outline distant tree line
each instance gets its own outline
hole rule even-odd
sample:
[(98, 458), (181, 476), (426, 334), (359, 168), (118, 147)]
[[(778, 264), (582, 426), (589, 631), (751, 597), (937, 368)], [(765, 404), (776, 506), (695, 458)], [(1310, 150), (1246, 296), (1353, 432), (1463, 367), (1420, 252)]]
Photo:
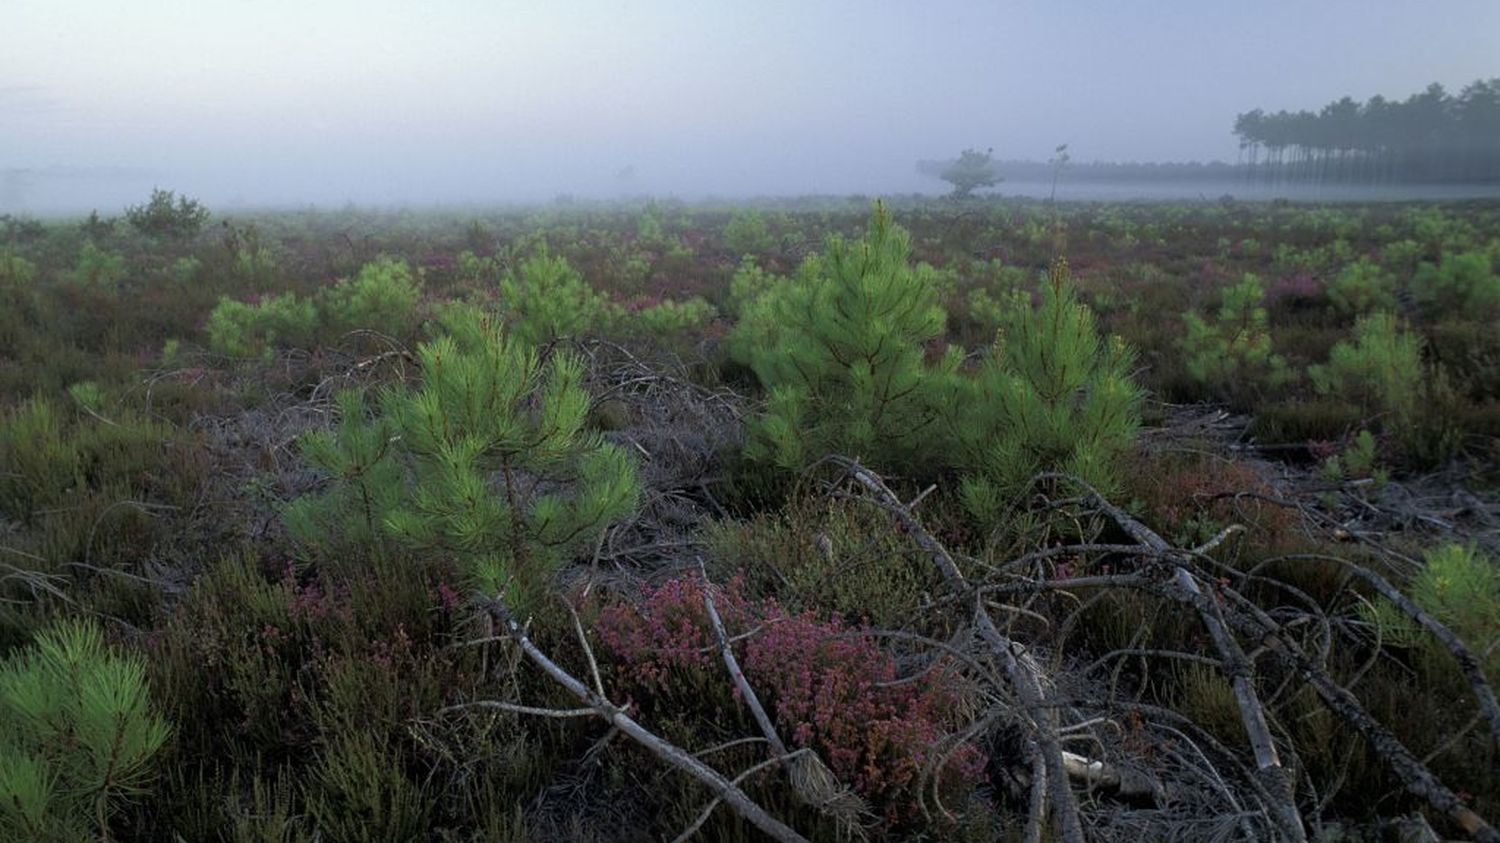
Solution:
[(1240, 141), (1242, 161), (1252, 177), (1269, 181), (1369, 183), (1500, 182), (1500, 78), (1472, 82), (1455, 97), (1436, 83), (1402, 101), (1376, 96), (1362, 104), (1347, 96), (1314, 111), (1268, 113), (1260, 108), (1237, 116), (1233, 131)]

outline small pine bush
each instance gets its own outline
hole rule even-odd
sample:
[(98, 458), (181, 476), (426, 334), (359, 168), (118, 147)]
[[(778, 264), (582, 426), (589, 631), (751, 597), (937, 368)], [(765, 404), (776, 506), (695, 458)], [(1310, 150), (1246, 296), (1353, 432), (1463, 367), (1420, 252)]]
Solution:
[(421, 296), (421, 282), (404, 260), (383, 256), (363, 266), (354, 278), (342, 280), (328, 292), (320, 304), (324, 320), (334, 331), (373, 330), (399, 339), (410, 336), (420, 322), (417, 306)]
[(1056, 261), (1036, 307), (1025, 293), (1012, 296), (991, 354), (975, 379), (956, 378), (950, 413), (969, 468), (963, 483), (963, 497), (970, 511), (984, 524), (993, 526), (1002, 510), (1041, 472), (1056, 471), (1073, 474), (1107, 493), (1118, 486), (1118, 461), (1132, 443), (1140, 422), (1141, 391), (1131, 378), (1134, 353), (1117, 339), (1100, 336), (1091, 309), (1079, 302), (1064, 261)]
[(724, 239), (727, 246), (736, 253), (743, 255), (769, 252), (775, 245), (775, 241), (770, 231), (763, 214), (755, 210), (736, 210), (732, 215), (724, 230)]
[(518, 612), (532, 606), (567, 552), (634, 507), (638, 492), (634, 466), (622, 450), (584, 429), (591, 400), (582, 385), (582, 364), (576, 357), (558, 353), (544, 363), (532, 346), (489, 326), (463, 346), (452, 337), (441, 337), (418, 348), (423, 383), (415, 392), (390, 394), (384, 404), (413, 467), (415, 484), (398, 508), (386, 518), (386, 529), (409, 545), (446, 551), (458, 557), (477, 588), (503, 596)]
[(169, 724), (153, 710), (142, 662), (113, 654), (106, 648), (100, 628), (89, 622), (64, 622), (41, 633), (33, 644), (0, 664), (0, 833), (9, 840), (86, 841), (110, 837), (111, 818), (128, 798), (146, 793), (153, 773), (153, 760), (170, 735)]
[(734, 341), (768, 393), (767, 410), (753, 425), (749, 451), (752, 457), (794, 471), (830, 451), (857, 457), (884, 471), (913, 471), (928, 466), (935, 450), (937, 373), (957, 367), (952, 354), (936, 369), (925, 361), (927, 346), (943, 335), (945, 320), (930, 266), (909, 264), (910, 236), (895, 224), (883, 203), (877, 203), (865, 238), (851, 242), (835, 235), (828, 240), (822, 260), (811, 267), (818, 274), (775, 284), (745, 305)]
[(209, 211), (197, 201), (184, 196), (179, 197), (172, 190), (154, 189), (148, 202), (127, 208), (125, 212), (126, 221), (139, 233), (146, 236), (180, 240), (190, 238), (198, 232), (209, 217)]
[(1417, 405), (1423, 373), (1422, 364), (1422, 340), (1415, 334), (1401, 330), (1396, 317), (1386, 312), (1362, 318), (1356, 323), (1353, 342), (1341, 341), (1332, 349), (1328, 363), (1309, 367), (1309, 375), (1319, 393), (1355, 403), (1369, 413), (1384, 412), (1403, 419), (1408, 418)]
[(667, 299), (653, 305), (625, 313), (620, 319), (624, 331), (659, 340), (686, 335), (699, 330), (717, 315), (717, 311), (702, 297), (694, 297), (680, 302)]
[(1265, 292), (1259, 277), (1247, 273), (1239, 283), (1225, 290), (1219, 311), (1212, 323), (1194, 310), (1184, 314), (1185, 335), (1180, 343), (1189, 375), (1216, 397), (1242, 401), (1264, 386), (1276, 386), (1286, 380), (1287, 372), (1284, 359), (1273, 353), (1267, 313), (1264, 306)]
[(339, 550), (375, 547), (384, 535), (384, 520), (400, 503), (405, 478), (395, 457), (396, 433), (388, 419), (369, 415), (363, 393), (347, 389), (336, 397), (338, 420), (336, 428), (310, 431), (298, 438), (299, 453), (314, 468), (331, 478), (328, 488), (320, 494), (302, 496), (290, 502), (282, 512), (292, 535), (332, 556)]
[(109, 290), (114, 288), (126, 275), (125, 261), (123, 257), (99, 248), (90, 240), (84, 244), (74, 270), (66, 276), (66, 282), (79, 286)]
[(1339, 311), (1348, 316), (1361, 316), (1372, 312), (1394, 310), (1396, 305), (1396, 280), (1378, 264), (1366, 257), (1346, 266), (1328, 286), (1327, 293), (1330, 300)]
[(551, 256), (543, 245), (538, 253), (521, 262), (517, 271), (506, 274), (500, 281), (501, 305), (512, 337), (523, 344), (540, 345), (564, 336), (580, 336), (595, 330), (613, 314), (607, 297), (593, 289), (563, 256)]
[(1500, 309), (1500, 274), (1496, 273), (1492, 258), (1486, 252), (1477, 250), (1445, 254), (1439, 263), (1424, 262), (1419, 267), (1411, 282), (1411, 291), (1414, 299), (1428, 318), (1441, 318), (1447, 316), (1475, 319), (1491, 319)]
[(1425, 553), (1425, 563), (1412, 586), (1412, 599), (1476, 648), (1487, 651), (1486, 666), (1492, 673), (1500, 668), (1500, 652), (1491, 647), (1500, 631), (1500, 567), (1473, 545), (1447, 544)]
[(289, 292), (280, 295), (261, 298), (253, 303), (223, 297), (210, 314), (207, 329), (210, 347), (217, 353), (234, 357), (268, 356), (279, 348), (307, 346), (315, 339), (319, 323), (319, 314), (314, 302)]

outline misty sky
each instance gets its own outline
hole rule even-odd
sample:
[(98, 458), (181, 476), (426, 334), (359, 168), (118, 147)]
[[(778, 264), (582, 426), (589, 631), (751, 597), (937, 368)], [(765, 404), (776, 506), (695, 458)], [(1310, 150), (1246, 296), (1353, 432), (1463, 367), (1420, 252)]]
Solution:
[(1500, 0), (1196, 0), (976, 2), (550, 2), (342, 0), (0, 0), (0, 170), (55, 168), (39, 176), (10, 177), (11, 197), (67, 194), (70, 203), (111, 208), (156, 183), (217, 203), (490, 201), (649, 192), (687, 196), (941, 190), (913, 172), (916, 159), (950, 156), (965, 146), (994, 147), (997, 157), (1045, 159), (1057, 143), (1069, 142), (1076, 160), (1234, 160), (1231, 120), (1248, 108), (1315, 108), (1339, 95), (1404, 97), (1436, 80), (1456, 90), (1475, 78), (1500, 76)]

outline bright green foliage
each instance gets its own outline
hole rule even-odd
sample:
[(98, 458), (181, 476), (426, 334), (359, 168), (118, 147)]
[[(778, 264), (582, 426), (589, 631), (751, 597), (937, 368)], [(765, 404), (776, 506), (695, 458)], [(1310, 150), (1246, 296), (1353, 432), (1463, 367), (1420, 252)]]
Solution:
[(501, 275), (499, 261), (491, 256), (480, 257), (471, 251), (465, 250), (456, 257), (456, 273), (458, 278), (463, 281), (474, 282), (492, 280), (498, 280)]
[(198, 202), (185, 196), (178, 197), (170, 190), (154, 189), (148, 203), (127, 208), (125, 214), (127, 222), (140, 233), (147, 236), (174, 239), (189, 239), (198, 232), (209, 217), (209, 211)]
[(1438, 265), (1426, 261), (1420, 265), (1411, 283), (1411, 292), (1424, 314), (1433, 318), (1448, 316), (1477, 319), (1487, 319), (1500, 312), (1500, 275), (1495, 272), (1491, 257), (1482, 250), (1445, 254)]
[(329, 553), (357, 547), (373, 547), (384, 534), (384, 519), (399, 505), (404, 488), (404, 475), (393, 453), (397, 440), (392, 424), (384, 418), (370, 418), (362, 393), (348, 389), (337, 396), (338, 427), (307, 432), (298, 439), (299, 452), (310, 464), (332, 480), (326, 492), (301, 497), (288, 504), (283, 513), (292, 535)]
[(607, 297), (592, 288), (563, 256), (552, 257), (543, 245), (535, 255), (521, 262), (518, 272), (507, 273), (500, 283), (503, 308), (511, 335), (523, 344), (538, 345), (564, 336), (579, 336), (597, 328), (612, 314), (612, 307)]
[(651, 337), (662, 338), (681, 335), (700, 329), (717, 315), (716, 310), (702, 297), (694, 297), (681, 302), (668, 299), (625, 316), (624, 320), (628, 328)]
[(79, 407), (87, 411), (97, 412), (103, 405), (103, 393), (96, 381), (83, 381), (68, 386), (69, 395)]
[(1056, 261), (1036, 307), (1024, 292), (1011, 297), (990, 356), (975, 379), (956, 379), (951, 416), (970, 471), (963, 480), (964, 503), (982, 523), (990, 525), (1039, 472), (1062, 472), (1077, 476), (1108, 494), (1118, 485), (1118, 460), (1133, 442), (1140, 424), (1141, 391), (1131, 379), (1132, 351), (1117, 339), (1100, 336), (1091, 309), (1079, 302), (1064, 261)]
[(724, 230), (724, 239), (729, 248), (742, 255), (768, 252), (776, 245), (763, 214), (755, 210), (736, 210), (732, 215)]
[(1329, 300), (1344, 314), (1354, 316), (1364, 315), (1372, 312), (1394, 310), (1396, 303), (1396, 279), (1378, 264), (1366, 257), (1346, 266), (1328, 286)]
[(361, 268), (355, 278), (342, 280), (326, 294), (326, 299), (321, 303), (325, 321), (337, 331), (372, 330), (398, 338), (410, 336), (420, 321), (417, 305), (421, 295), (421, 283), (404, 260), (382, 256)]
[(36, 277), (36, 268), (34, 264), (8, 250), (0, 250), (0, 289), (21, 289), (30, 285)]
[(650, 243), (660, 242), (664, 237), (663, 216), (660, 206), (654, 201), (648, 202), (639, 219), (637, 227), (637, 236), (640, 240)]
[(112, 288), (127, 275), (124, 257), (102, 250), (90, 241), (85, 243), (80, 253), (78, 262), (73, 271), (66, 276), (67, 282), (78, 285), (105, 288)]
[(152, 708), (142, 663), (110, 653), (97, 626), (88, 622), (67, 622), (43, 632), (32, 645), (0, 664), (0, 836), (7, 840), (86, 841), (109, 836), (109, 820), (126, 798), (144, 793), (153, 773), (152, 760), (170, 735), (169, 726)]
[[(909, 265), (910, 237), (893, 222), (883, 203), (877, 203), (865, 238), (851, 242), (831, 236), (816, 276), (777, 283), (746, 306), (734, 340), (769, 393), (766, 412), (753, 424), (749, 455), (793, 471), (824, 454), (835, 452), (860, 458), (885, 471), (905, 471), (923, 466), (933, 451), (935, 385), (942, 380), (924, 360), (927, 345), (942, 336), (946, 315), (938, 302), (931, 267)], [(951, 354), (943, 364), (947, 371), (957, 366)]]
[(532, 346), (490, 327), (478, 341), (463, 344), (444, 336), (418, 348), (423, 383), (415, 393), (390, 395), (385, 405), (414, 467), (415, 486), (401, 507), (389, 515), (385, 524), (394, 535), (412, 545), (449, 551), (460, 559), (477, 587), (505, 596), (512, 607), (529, 608), (569, 549), (633, 507), (638, 493), (634, 466), (623, 451), (584, 429), (591, 400), (582, 385), (583, 366), (576, 357), (560, 354), (543, 363)]
[(1367, 411), (1391, 413), (1399, 418), (1407, 418), (1417, 405), (1422, 379), (1422, 341), (1416, 334), (1401, 331), (1394, 314), (1374, 314), (1356, 322), (1354, 342), (1341, 341), (1332, 349), (1328, 364), (1309, 367), (1309, 375), (1319, 392), (1355, 403)]
[(300, 298), (293, 292), (262, 298), (253, 304), (226, 297), (221, 299), (210, 315), (207, 330), (211, 348), (218, 353), (235, 357), (248, 357), (271, 354), (276, 348), (307, 345), (314, 339), (319, 321), (319, 313), (313, 301)]
[(174, 261), (169, 271), (169, 276), (173, 282), (186, 286), (198, 279), (202, 267), (202, 261), (194, 256), (185, 256)]
[(1285, 360), (1273, 354), (1267, 312), (1264, 306), (1264, 289), (1258, 276), (1247, 273), (1238, 284), (1225, 289), (1219, 311), (1211, 324), (1194, 310), (1184, 314), (1185, 335), (1180, 344), (1186, 356), (1186, 367), (1192, 378), (1221, 396), (1229, 396), (1252, 384), (1276, 385), (1286, 378)]
[(226, 247), (233, 257), (233, 272), (237, 279), (254, 290), (268, 290), (276, 283), (279, 263), (274, 243), (263, 243), (258, 228), (252, 224), (242, 228), (231, 225), (227, 227), (224, 238)]
[[(1448, 544), (1425, 553), (1425, 565), (1418, 574), (1412, 588), (1412, 596), (1415, 602), (1447, 625), (1470, 644), (1481, 649), (1491, 647), (1500, 634), (1500, 567), (1473, 545)], [(1500, 654), (1492, 649), (1486, 661), (1491, 672), (1500, 666)]]
[(1342, 482), (1350, 480), (1373, 479), (1377, 487), (1383, 486), (1388, 479), (1388, 473), (1377, 466), (1378, 454), (1377, 440), (1369, 430), (1361, 430), (1341, 452), (1328, 457), (1322, 464), (1322, 473), (1326, 479), (1336, 482)]

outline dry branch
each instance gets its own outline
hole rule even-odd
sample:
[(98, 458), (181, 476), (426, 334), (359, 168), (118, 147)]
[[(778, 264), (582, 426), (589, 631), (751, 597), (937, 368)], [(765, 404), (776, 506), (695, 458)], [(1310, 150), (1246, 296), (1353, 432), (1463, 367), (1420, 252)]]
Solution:
[[(1171, 583), (1161, 582), (1147, 588), (1157, 594), (1194, 607), (1206, 622), (1218, 645), (1220, 634), (1233, 643), (1228, 626), (1283, 660), (1317, 693), (1327, 707), (1361, 734), (1375, 754), (1394, 772), (1410, 793), (1422, 799), (1482, 843), (1500, 843), (1500, 834), (1429, 770), (1389, 729), (1369, 714), (1352, 692), (1335, 681), (1324, 665), (1283, 634), (1284, 627), (1248, 601), (1226, 589), (1224, 596), (1233, 597), (1242, 610), (1230, 610), (1221, 597), (1205, 595), (1187, 568), (1191, 563), (1189, 554), (1172, 548), (1164, 539), (1091, 489), (1086, 502), (1113, 520), (1152, 554), (1175, 562)], [(1236, 687), (1237, 700), (1242, 700)]]
[(1062, 838), (1069, 843), (1082, 843), (1084, 837), (1075, 796), (1069, 786), (1059, 738), (1056, 709), (1046, 704), (1039, 668), (1025, 647), (1001, 633), (986, 610), (981, 597), (973, 592), (946, 548), (926, 531), (919, 520), (882, 480), (855, 461), (830, 456), (829, 461), (843, 467), (851, 478), (875, 495), (881, 506), (891, 512), (904, 529), (931, 558), (942, 574), (949, 590), (958, 595), (971, 596), (974, 601), (974, 619), (981, 636), (1004, 667), (1025, 711), (1032, 737), (1045, 764), (1049, 794)]
[(478, 602), (520, 648), (525, 656), (565, 689), (613, 727), (633, 739), (659, 758), (707, 786), (717, 798), (728, 804), (746, 820), (775, 840), (785, 843), (808, 843), (806, 838), (771, 815), (751, 799), (736, 784), (688, 752), (656, 735), (627, 715), (623, 709), (593, 691), (581, 681), (552, 660), (534, 644), (506, 606), (500, 601), (487, 595), (479, 595)]

